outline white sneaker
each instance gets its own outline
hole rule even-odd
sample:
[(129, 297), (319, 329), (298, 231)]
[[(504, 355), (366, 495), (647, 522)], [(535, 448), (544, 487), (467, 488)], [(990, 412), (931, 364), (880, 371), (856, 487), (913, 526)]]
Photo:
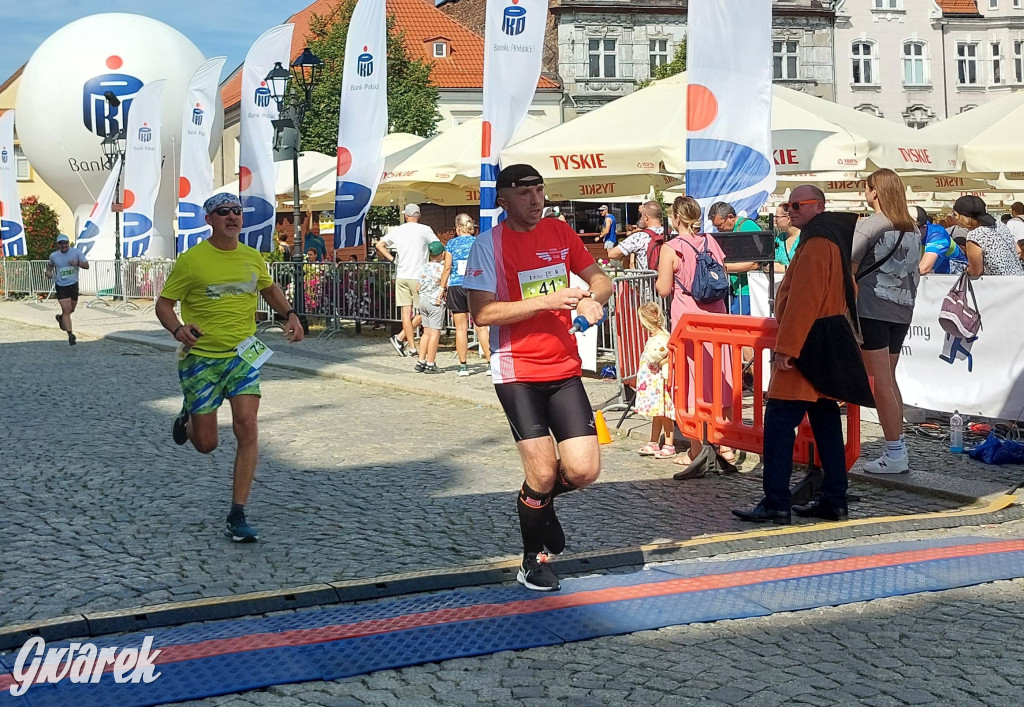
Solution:
[(901, 458), (893, 459), (884, 454), (875, 461), (865, 463), (863, 468), (864, 472), (872, 474), (902, 474), (909, 473), (909, 457), (905, 453)]
[(486, 375), (488, 376), (492, 376), (492, 371), (489, 365), (488, 366), (486, 370)]

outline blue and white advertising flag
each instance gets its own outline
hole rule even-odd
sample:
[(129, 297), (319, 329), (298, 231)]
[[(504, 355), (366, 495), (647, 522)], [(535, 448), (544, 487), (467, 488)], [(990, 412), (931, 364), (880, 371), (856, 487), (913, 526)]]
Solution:
[(181, 157), (178, 195), (176, 253), (179, 254), (209, 237), (211, 230), (210, 226), (206, 223), (202, 205), (213, 192), (213, 168), (210, 156), (210, 143), (217, 112), (216, 108), (220, 74), (226, 57), (214, 57), (201, 65), (194, 73), (186, 90), (181, 131)]
[(0, 240), (4, 257), (23, 256), (27, 254), (27, 249), (17, 184), (17, 162), (14, 143), (14, 111), (8, 110), (0, 118)]
[(239, 237), (241, 242), (262, 251), (269, 252), (273, 247), (272, 238), (275, 227), (276, 200), (275, 189), (277, 170), (273, 158), (274, 128), (271, 121), (278, 119), (278, 107), (264, 78), (279, 62), (284, 69), (289, 68), (293, 24), (275, 26), (259, 37), (249, 50), (243, 65), (240, 107), (239, 195), (243, 208), (243, 228)]
[(486, 231), (498, 222), (501, 211), (496, 205), (495, 180), (500, 169), (499, 154), (508, 144), (525, 117), (532, 102), (540, 76), (548, 7), (547, 0), (487, 0), (485, 34), (482, 154), (480, 184), (480, 232)]
[(116, 243), (113, 231), (104, 231), (104, 226), (111, 209), (121, 171), (122, 163), (119, 156), (115, 161), (112, 169), (105, 182), (97, 199), (94, 204), (84, 225), (80, 230), (76, 238), (75, 245), (87, 258), (101, 260), (112, 259), (116, 250)]
[(124, 198), (124, 213), (122, 235), (122, 254), (123, 258), (148, 257), (157, 235), (154, 226), (155, 209), (160, 183), (162, 164), (161, 135), (162, 97), (165, 80), (161, 79), (145, 84), (137, 93), (127, 120), (127, 139), (125, 153)]
[(358, 0), (348, 28), (339, 116), (334, 241), (334, 248), (359, 246), (364, 243), (363, 222), (383, 173), (384, 159), (380, 154), (382, 142), (388, 131), (387, 82), (387, 37), (385, 0)]
[(698, 200), (704, 209), (717, 201), (731, 202), (738, 214), (753, 218), (775, 188), (776, 180), (771, 140), (772, 90), (772, 0), (691, 0), (688, 4), (687, 59), (689, 82), (687, 97), (687, 148), (686, 193)]

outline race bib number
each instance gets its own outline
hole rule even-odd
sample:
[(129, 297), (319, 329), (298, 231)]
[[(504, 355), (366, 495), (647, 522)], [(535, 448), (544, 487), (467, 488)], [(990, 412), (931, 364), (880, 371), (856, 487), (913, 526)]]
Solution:
[(554, 266), (538, 268), (533, 270), (519, 272), (518, 276), (523, 300), (543, 296), (568, 287), (568, 280), (567, 271), (564, 264), (554, 265)]
[(464, 276), (466, 272), (468, 260), (459, 260), (456, 264), (456, 270), (458, 275)]
[(273, 352), (267, 345), (254, 336), (251, 336), (235, 347), (238, 355), (249, 364), (252, 368), (257, 369), (271, 357)]
[(65, 267), (59, 268), (58, 273), (61, 278), (66, 278), (74, 276), (75, 272), (75, 267)]

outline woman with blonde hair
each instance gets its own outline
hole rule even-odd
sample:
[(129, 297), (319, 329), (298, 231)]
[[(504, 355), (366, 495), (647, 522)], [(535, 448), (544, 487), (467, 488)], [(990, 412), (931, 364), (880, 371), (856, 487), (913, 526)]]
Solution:
[[(697, 253), (706, 249), (718, 263), (724, 263), (724, 254), (719, 244), (712, 236), (700, 233), (701, 209), (696, 200), (688, 196), (675, 198), (670, 210), (670, 223), (679, 236), (665, 242), (661, 248), (656, 289), (661, 297), (671, 297), (671, 327), (673, 331), (684, 313), (727, 313), (725, 299), (710, 302), (697, 302), (685, 288), (694, 280)], [(732, 395), (731, 374), (732, 364), (731, 349), (725, 348), (722, 353), (722, 374), (723, 416), (730, 420)], [(706, 343), (704, 347), (701, 400), (708, 403), (712, 402), (714, 376), (712, 347)], [(691, 346), (686, 351), (690, 376), (687, 387), (687, 406), (691, 411), (695, 406), (694, 353)], [(687, 454), (673, 460), (677, 465), (689, 466), (701, 450), (702, 444), (697, 440), (690, 440), (690, 448)], [(719, 451), (727, 462), (735, 462), (735, 452), (727, 447), (721, 447)]]
[(876, 213), (859, 222), (854, 233), (851, 260), (858, 286), (857, 306), (863, 340), (862, 355), (868, 373), (874, 380), (874, 395), (879, 419), (886, 442), (886, 451), (879, 459), (865, 464), (864, 471), (875, 474), (896, 474), (909, 472), (909, 461), (903, 437), (903, 403), (895, 374), (903, 343), (911, 324), (919, 277), (921, 235), (907, 205), (904, 184), (898, 175), (890, 169), (880, 169), (867, 177), (865, 195), (868, 206)]
[[(448, 241), (445, 248), (443, 269), (440, 280), (442, 296), (452, 316), (456, 331), (456, 349), (459, 361), (458, 376), (470, 376), (467, 360), (469, 313), (467, 293), (462, 286), (469, 254), (474, 242), (476, 225), (468, 213), (459, 213), (455, 220), (455, 236)], [(475, 330), (486, 360), (490, 361), (488, 329), (479, 327)], [(486, 369), (490, 376), (490, 365)]]

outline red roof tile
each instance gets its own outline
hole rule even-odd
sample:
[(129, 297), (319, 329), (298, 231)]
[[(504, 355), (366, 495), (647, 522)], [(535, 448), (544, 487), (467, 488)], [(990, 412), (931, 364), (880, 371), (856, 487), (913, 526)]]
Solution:
[(938, 3), (944, 14), (979, 14), (976, 0), (937, 0)]
[[(396, 29), (404, 33), (407, 50), (412, 58), (420, 58), (433, 64), (431, 79), (440, 88), (482, 88), (483, 72), (484, 41), (482, 37), (435, 7), (432, 0), (387, 0), (387, 12), (395, 16)], [(328, 19), (337, 11), (339, 0), (318, 0), (286, 20), (295, 25), (291, 54), (293, 60), (307, 44), (313, 14)], [(224, 106), (227, 111), (240, 102), (241, 66), (222, 84), (221, 91)], [(440, 37), (449, 40), (449, 55), (440, 59), (433, 57), (433, 40)], [(558, 87), (557, 83), (542, 76), (537, 84), (540, 89), (553, 89)]]

